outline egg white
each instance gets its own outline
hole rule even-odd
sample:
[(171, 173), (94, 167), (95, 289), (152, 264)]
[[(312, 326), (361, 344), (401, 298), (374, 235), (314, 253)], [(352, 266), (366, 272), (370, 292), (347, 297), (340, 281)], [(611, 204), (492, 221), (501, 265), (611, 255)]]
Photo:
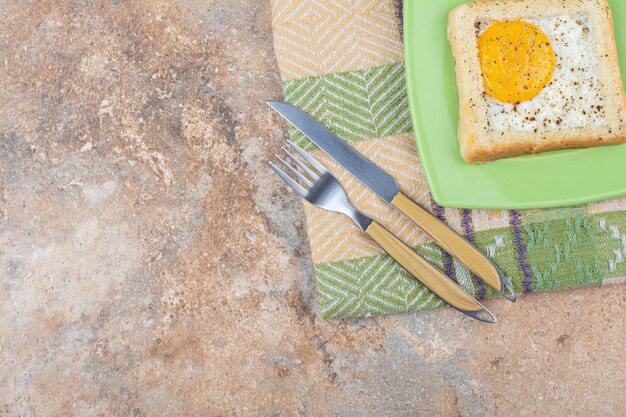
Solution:
[[(594, 54), (593, 32), (590, 20), (584, 16), (560, 16), (548, 18), (523, 19), (541, 28), (550, 39), (556, 55), (556, 64), (552, 78), (548, 85), (533, 99), (514, 105), (500, 102), (484, 94), (487, 105), (487, 120), (492, 130), (499, 131), (545, 132), (558, 129), (577, 128), (594, 125), (599, 126), (608, 123), (603, 104), (603, 89), (597, 71), (597, 60)], [(477, 25), (477, 38), (490, 26), (490, 21), (480, 21)]]

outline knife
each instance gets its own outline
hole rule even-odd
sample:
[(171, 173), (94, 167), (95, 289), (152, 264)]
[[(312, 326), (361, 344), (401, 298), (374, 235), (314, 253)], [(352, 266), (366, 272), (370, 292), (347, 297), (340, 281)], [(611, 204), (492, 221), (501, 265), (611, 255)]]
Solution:
[(401, 192), (394, 178), (388, 174), (307, 113), (288, 103), (273, 101), (266, 102), (284, 118), (338, 163), (385, 201), (399, 210), (432, 238), (447, 252), (455, 257), (477, 276), (504, 297), (511, 301), (516, 301), (516, 295), (510, 281), (493, 262), (482, 253), (475, 246)]

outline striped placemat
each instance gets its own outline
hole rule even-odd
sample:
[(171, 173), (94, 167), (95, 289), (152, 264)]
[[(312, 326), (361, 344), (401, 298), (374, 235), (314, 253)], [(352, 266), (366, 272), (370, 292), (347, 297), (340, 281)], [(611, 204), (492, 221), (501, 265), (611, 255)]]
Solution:
[[(420, 165), (411, 128), (404, 76), (403, 50), (399, 20), (401, 9), (395, 0), (272, 0), (274, 43), (286, 100), (312, 114), (396, 178), (402, 190), (487, 253), (513, 282), (518, 293), (540, 292), (623, 281), (626, 274), (626, 198), (571, 208), (521, 211), (448, 209), (432, 202)], [(317, 278), (322, 315), (327, 319), (402, 312), (439, 306), (443, 303), (401, 268), (357, 228), (347, 217), (319, 209), (305, 202), (308, 234)], [(313, 152), (341, 181), (355, 206), (365, 213), (379, 220), (472, 294), (481, 299), (494, 294), (489, 288), (402, 217), (292, 129), (290, 133), (293, 140)]]

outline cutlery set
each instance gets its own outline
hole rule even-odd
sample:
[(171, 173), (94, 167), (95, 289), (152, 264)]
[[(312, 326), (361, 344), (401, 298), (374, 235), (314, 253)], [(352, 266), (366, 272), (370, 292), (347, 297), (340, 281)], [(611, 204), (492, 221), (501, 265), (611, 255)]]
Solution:
[[(380, 224), (356, 210), (338, 180), (320, 163), (293, 142), (288, 141), (291, 148), (301, 157), (302, 161), (287, 149), (282, 148), (285, 158), (276, 155), (279, 164), (270, 163), (272, 169), (295, 191), (312, 204), (324, 209), (347, 215), (372, 239), (414, 277), (451, 306), (471, 317), (484, 322), (495, 323), (497, 318), (480, 303), (453, 281)], [(510, 301), (516, 301), (516, 296), (510, 281), (493, 262), (478, 250), (475, 246), (401, 192), (395, 180), (388, 174), (307, 113), (288, 103), (268, 101), (269, 105), (322, 150), (384, 200), (402, 213), (432, 238), (444, 250), (455, 257), (484, 282)]]

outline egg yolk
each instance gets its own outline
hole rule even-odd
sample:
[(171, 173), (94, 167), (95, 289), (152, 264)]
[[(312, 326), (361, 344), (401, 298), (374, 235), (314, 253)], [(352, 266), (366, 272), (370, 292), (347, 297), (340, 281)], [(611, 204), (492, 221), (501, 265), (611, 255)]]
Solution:
[(499, 21), (492, 23), (478, 39), (478, 51), (485, 89), (488, 95), (501, 102), (514, 104), (530, 100), (539, 94), (545, 86), (549, 83), (554, 71), (556, 57), (550, 40), (546, 34), (537, 26), (527, 22), (516, 20), (512, 21)]

